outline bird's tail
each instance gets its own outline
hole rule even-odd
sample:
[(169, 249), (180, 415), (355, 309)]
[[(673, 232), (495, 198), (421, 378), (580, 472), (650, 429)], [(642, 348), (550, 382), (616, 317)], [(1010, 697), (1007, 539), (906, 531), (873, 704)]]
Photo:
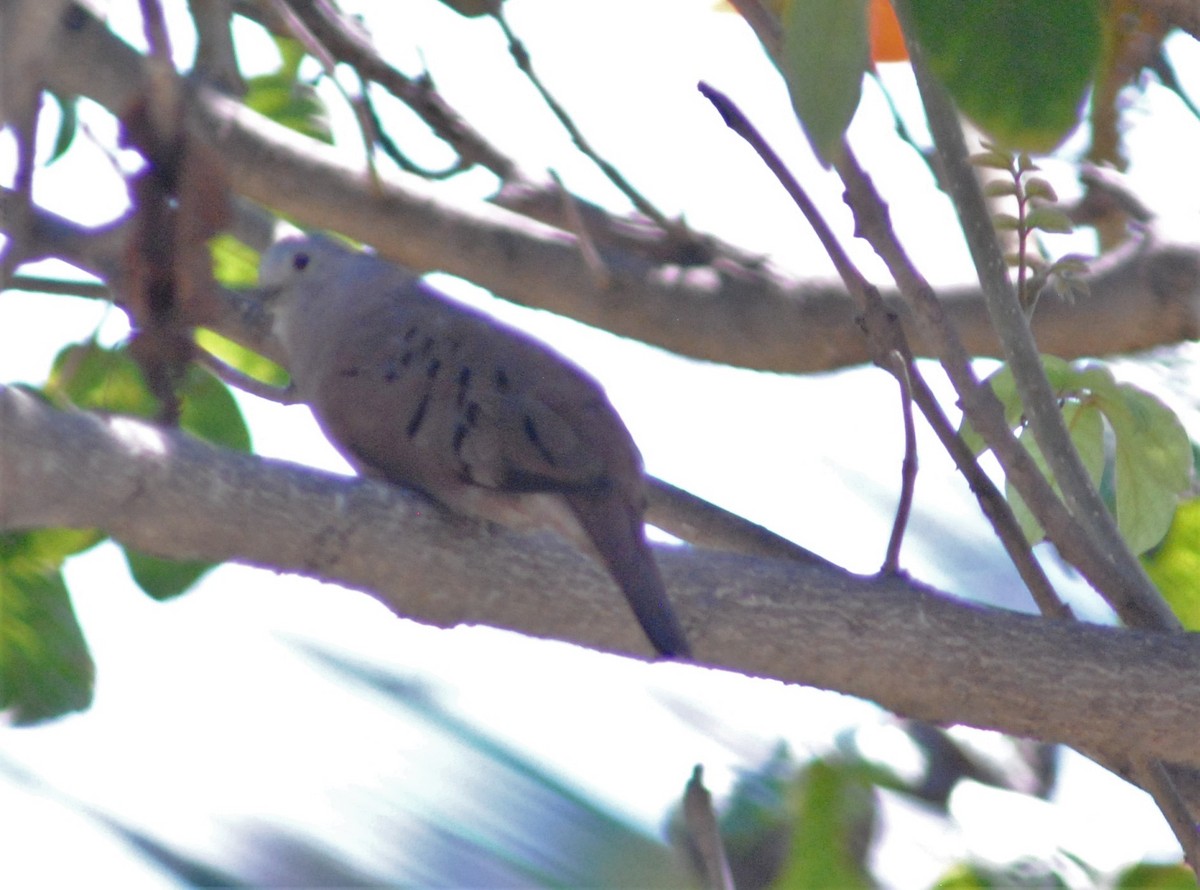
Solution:
[(668, 598), (663, 580), (645, 536), (641, 516), (610, 491), (604, 494), (574, 493), (567, 496), (568, 502), (595, 549), (597, 555), (620, 587), (648, 638), (660, 655), (669, 658), (691, 658), (691, 649)]

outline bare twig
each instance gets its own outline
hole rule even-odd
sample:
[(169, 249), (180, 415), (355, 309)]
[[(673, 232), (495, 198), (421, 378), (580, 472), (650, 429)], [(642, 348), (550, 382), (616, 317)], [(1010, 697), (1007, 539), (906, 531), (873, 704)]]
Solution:
[(900, 569), (899, 556), (912, 505), (918, 468), (915, 427), (912, 408), (913, 400), (911, 385), (911, 364), (897, 350), (891, 353), (892, 365), (891, 372), (899, 384), (901, 406), (904, 428), (904, 454), (901, 471), (901, 490), (895, 517), (883, 564), (880, 571), (885, 574), (895, 573)]
[[(366, 37), (325, 0), (276, 0), (285, 3), (332, 59), (348, 64), (366, 79), (377, 83), (405, 103), (428, 124), (435, 134), (452, 146), (466, 165), (480, 164), (504, 181), (523, 177), (516, 162), (502, 153), (475, 130), (436, 92), (428, 78), (410, 78), (385, 62)], [(254, 16), (254, 10), (251, 6), (246, 12)]]
[(705, 886), (711, 890), (735, 890), (733, 879), (710, 793), (703, 783), (703, 766), (696, 765), (688, 782), (683, 799), (684, 821), (691, 844), (703, 866)]
[(557, 173), (551, 169), (550, 176), (560, 193), (563, 217), (568, 220), (570, 229), (575, 236), (581, 252), (588, 267), (592, 270), (596, 286), (601, 291), (608, 289), (612, 281), (612, 277), (601, 256), (584, 221), (574, 196), (566, 189)]
[(670, 220), (636, 189), (615, 166), (601, 156), (587, 140), (567, 112), (548, 90), (534, 70), (529, 52), (510, 27), (500, 4), (496, 4), (492, 13), (509, 43), (509, 49), (518, 68), (524, 73), (548, 107), (566, 131), (578, 149), (596, 165), (619, 191), (628, 198), (635, 208), (663, 230), (680, 237), (689, 237), (685, 226)]

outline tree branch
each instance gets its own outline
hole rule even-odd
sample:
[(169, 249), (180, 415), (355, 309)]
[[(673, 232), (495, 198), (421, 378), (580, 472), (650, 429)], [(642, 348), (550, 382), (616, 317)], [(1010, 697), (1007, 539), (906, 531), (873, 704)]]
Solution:
[[(349, 167), (334, 150), (279, 126), (211, 90), (198, 86), (187, 99), (191, 133), (216, 148), (227, 161), (234, 190), (314, 227), (333, 229), (374, 244), (385, 256), (419, 270), (443, 270), (472, 281), (508, 299), (543, 308), (686, 355), (734, 365), (781, 372), (825, 370), (870, 360), (853, 319), (855, 308), (840, 285), (792, 281), (766, 268), (662, 265), (631, 249), (602, 246), (612, 285), (603, 291), (571, 234), (494, 206), (453, 202), (423, 180), (400, 176), (384, 181), (376, 193), (365, 170)], [(1100, 266), (1090, 280), (1092, 298), (1072, 305), (1047, 297), (1040, 307), (1034, 330), (1045, 350), (1068, 357), (1129, 351), (1200, 336), (1200, 251), (1190, 245), (1161, 245), (1151, 240)], [(118, 114), (145, 88), (145, 60), (90, 15), (79, 15), (57, 32), (47, 51), (57, 60), (47, 75), (59, 91), (86, 95)], [(977, 291), (965, 289), (943, 293), (945, 308), (972, 355), (995, 355), (999, 351)], [(914, 337), (913, 349), (919, 355), (930, 355), (930, 344)], [(888, 303), (904, 317), (909, 311), (891, 296)]]
[[(52, 526), (98, 527), (136, 548), (169, 557), (235, 561), (312, 576), (367, 591), (401, 615), (435, 625), (478, 623), (572, 641), (609, 651), (647, 655), (650, 651), (612, 583), (595, 565), (551, 536), (523, 536), (446, 516), (419, 497), (376, 482), (338, 477), (280, 462), (227, 452), (138, 420), (57, 411), (21, 390), (0, 387), (0, 529)], [(865, 579), (830, 567), (677, 548), (656, 547), (672, 597), (703, 664), (867, 697), (900, 714), (936, 722), (960, 722), (1077, 746), (1200, 764), (1200, 688), (1191, 680), (1200, 669), (1200, 637), (1056, 622), (964, 604), (902, 579)], [(1137, 719), (1113, 721), (1112, 714), (1137, 715)]]

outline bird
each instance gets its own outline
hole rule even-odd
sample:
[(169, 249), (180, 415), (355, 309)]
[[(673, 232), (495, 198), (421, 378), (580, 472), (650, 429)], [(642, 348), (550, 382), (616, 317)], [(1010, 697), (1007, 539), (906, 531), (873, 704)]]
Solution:
[(274, 341), (280, 348), (297, 399), (308, 405), (325, 436), (360, 474), (423, 493), (452, 512), (522, 530), (551, 529), (599, 562), (616, 582), (659, 656), (690, 659), (690, 648), (645, 535), (646, 483), (640, 451), (599, 383), (561, 354), (525, 333), (446, 296), (409, 269), (317, 234), (283, 236), (263, 253), (258, 271)]

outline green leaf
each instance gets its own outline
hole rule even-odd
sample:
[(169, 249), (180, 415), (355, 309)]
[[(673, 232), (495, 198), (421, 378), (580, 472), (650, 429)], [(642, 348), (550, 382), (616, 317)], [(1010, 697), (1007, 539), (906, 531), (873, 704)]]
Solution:
[(60, 108), (60, 118), (54, 143), (47, 165), (52, 164), (66, 153), (73, 143), (78, 130), (78, 117), (77, 113), (78, 97), (65, 97), (53, 91), (47, 91), (46, 95)]
[(1138, 863), (1121, 872), (1114, 885), (1119, 890), (1194, 890), (1198, 886), (1195, 874), (1183, 862), (1174, 864), (1156, 863)]
[(1192, 457), (1190, 440), (1177, 416), (1156, 397), (1129, 384), (1119, 384), (1113, 394), (1101, 398), (1100, 407), (1112, 428), (1115, 438), (1115, 480), (1116, 516), (1119, 529), (1133, 553), (1140, 554), (1159, 543), (1167, 533), (1175, 513), (1180, 495), (1187, 490), (1191, 480)]
[(832, 759), (818, 759), (810, 763), (797, 779), (795, 792), (798, 803), (796, 822), (785, 869), (772, 885), (777, 890), (808, 888), (868, 888), (875, 885), (865, 865), (875, 826), (877, 805), (872, 788), (862, 777), (857, 766)]
[[(1099, 481), (1103, 469), (1102, 428), (1096, 429), (1100, 414), (1113, 432), (1114, 497), (1113, 506), (1119, 530), (1134, 554), (1142, 553), (1162, 540), (1169, 527), (1179, 498), (1191, 481), (1192, 453), (1190, 440), (1176, 415), (1158, 399), (1132, 385), (1117, 383), (1108, 369), (1097, 363), (1070, 364), (1055, 357), (1043, 357), (1043, 366), (1052, 388), (1063, 404), (1064, 420), (1092, 480)], [(1007, 422), (1015, 429), (1021, 422), (1022, 409), (1010, 370), (1004, 366), (986, 380), (1004, 407)], [(1015, 512), (1032, 541), (1040, 540), (1041, 532), (1012, 487), (1008, 490)], [(1020, 435), (1038, 465), (1046, 472), (1045, 462), (1032, 436)], [(978, 453), (984, 443), (965, 423), (960, 429), (969, 446)]]
[(1021, 227), (1021, 221), (1015, 216), (1008, 213), (995, 213), (993, 216), (993, 224), (998, 231), (1018, 231)]
[(312, 87), (298, 80), (298, 69), (306, 54), (300, 42), (286, 38), (277, 38), (276, 42), (283, 61), (278, 71), (248, 79), (247, 92), (243, 100), (248, 107), (282, 125), (322, 142), (332, 144), (332, 132), (325, 107)]
[(111, 349), (103, 347), (92, 340), (81, 344), (70, 345), (61, 350), (54, 360), (50, 376), (44, 389), (53, 402), (60, 405), (69, 404), (86, 409), (140, 416), (153, 416), (157, 409), (157, 402), (145, 385), (140, 371), (125, 349)]
[(1185, 628), (1191, 631), (1200, 630), (1200, 553), (1200, 499), (1192, 499), (1181, 504), (1177, 509), (1169, 530), (1161, 545), (1141, 559), (1148, 574)]
[(95, 542), (98, 536), (94, 532), (53, 530), (0, 534), (0, 706), (15, 725), (28, 725), (88, 707), (92, 699), (94, 666), (59, 569), (64, 555)]
[(970, 155), (969, 159), (972, 164), (979, 167), (997, 170), (1012, 173), (1014, 165), (1014, 158), (1012, 154), (992, 147), (987, 150)]
[[(1092, 403), (1072, 401), (1063, 405), (1063, 417), (1071, 439), (1093, 484), (1098, 484), (1103, 474), (1105, 466), (1104, 427), (1101, 413)], [(1035, 545), (1044, 538), (1044, 531), (1014, 487), (1006, 483), (1006, 494), (1013, 508), (1014, 515), (1030, 543)], [(1043, 475), (1049, 480), (1056, 494), (1060, 489), (1030, 428), (1024, 428), (1018, 437)]]
[(944, 83), (963, 112), (1001, 145), (1041, 152), (1051, 151), (1076, 127), (1087, 92), (1099, 62), (1103, 43), (1099, 0), (1006, 0), (1002, 2), (963, 2), (959, 0), (911, 0), (915, 37), (926, 52), (931, 70)]
[(1014, 181), (1007, 179), (997, 179), (986, 182), (983, 189), (986, 197), (992, 198), (1007, 197), (1016, 197), (1018, 193), (1017, 185)]
[[(109, 349), (90, 341), (65, 347), (55, 359), (45, 391), (54, 403), (72, 404), (80, 408), (145, 417), (155, 416), (158, 403), (146, 387), (140, 370), (124, 348)], [(245, 452), (250, 450), (249, 431), (233, 396), (221, 382), (197, 367), (188, 368), (179, 390), (180, 404), (180, 428), (212, 443)]]
[(1026, 224), (1029, 229), (1035, 229), (1046, 232), (1068, 234), (1074, 231), (1074, 224), (1066, 213), (1056, 208), (1046, 207), (1035, 207), (1028, 212), (1026, 219)]
[(1025, 192), (1028, 197), (1054, 203), (1058, 201), (1057, 194), (1052, 185), (1046, 180), (1040, 177), (1030, 177), (1025, 181), (1024, 186)]
[(206, 329), (197, 329), (195, 337), (197, 344), (203, 349), (237, 370), (262, 382), (273, 386), (282, 387), (287, 385), (290, 378), (285, 370), (270, 360), (216, 333)]
[(869, 46), (865, 0), (789, 0), (783, 4), (781, 15), (783, 34), (781, 66), (797, 116), (818, 159), (827, 166), (840, 150), (843, 136), (858, 106), (863, 80), (869, 61)]
[(176, 596), (188, 590), (208, 571), (214, 567), (214, 563), (198, 561), (178, 561), (164, 559), (124, 547), (124, 553), (132, 578), (142, 590), (156, 600), (165, 600)]
[(213, 275), (219, 283), (228, 288), (254, 287), (258, 282), (259, 253), (230, 234), (219, 234), (209, 241), (213, 262)]
[(235, 400), (229, 389), (212, 375), (193, 365), (188, 369), (181, 392), (180, 428), (206, 441), (244, 453), (249, 452), (252, 446), (248, 428)]

